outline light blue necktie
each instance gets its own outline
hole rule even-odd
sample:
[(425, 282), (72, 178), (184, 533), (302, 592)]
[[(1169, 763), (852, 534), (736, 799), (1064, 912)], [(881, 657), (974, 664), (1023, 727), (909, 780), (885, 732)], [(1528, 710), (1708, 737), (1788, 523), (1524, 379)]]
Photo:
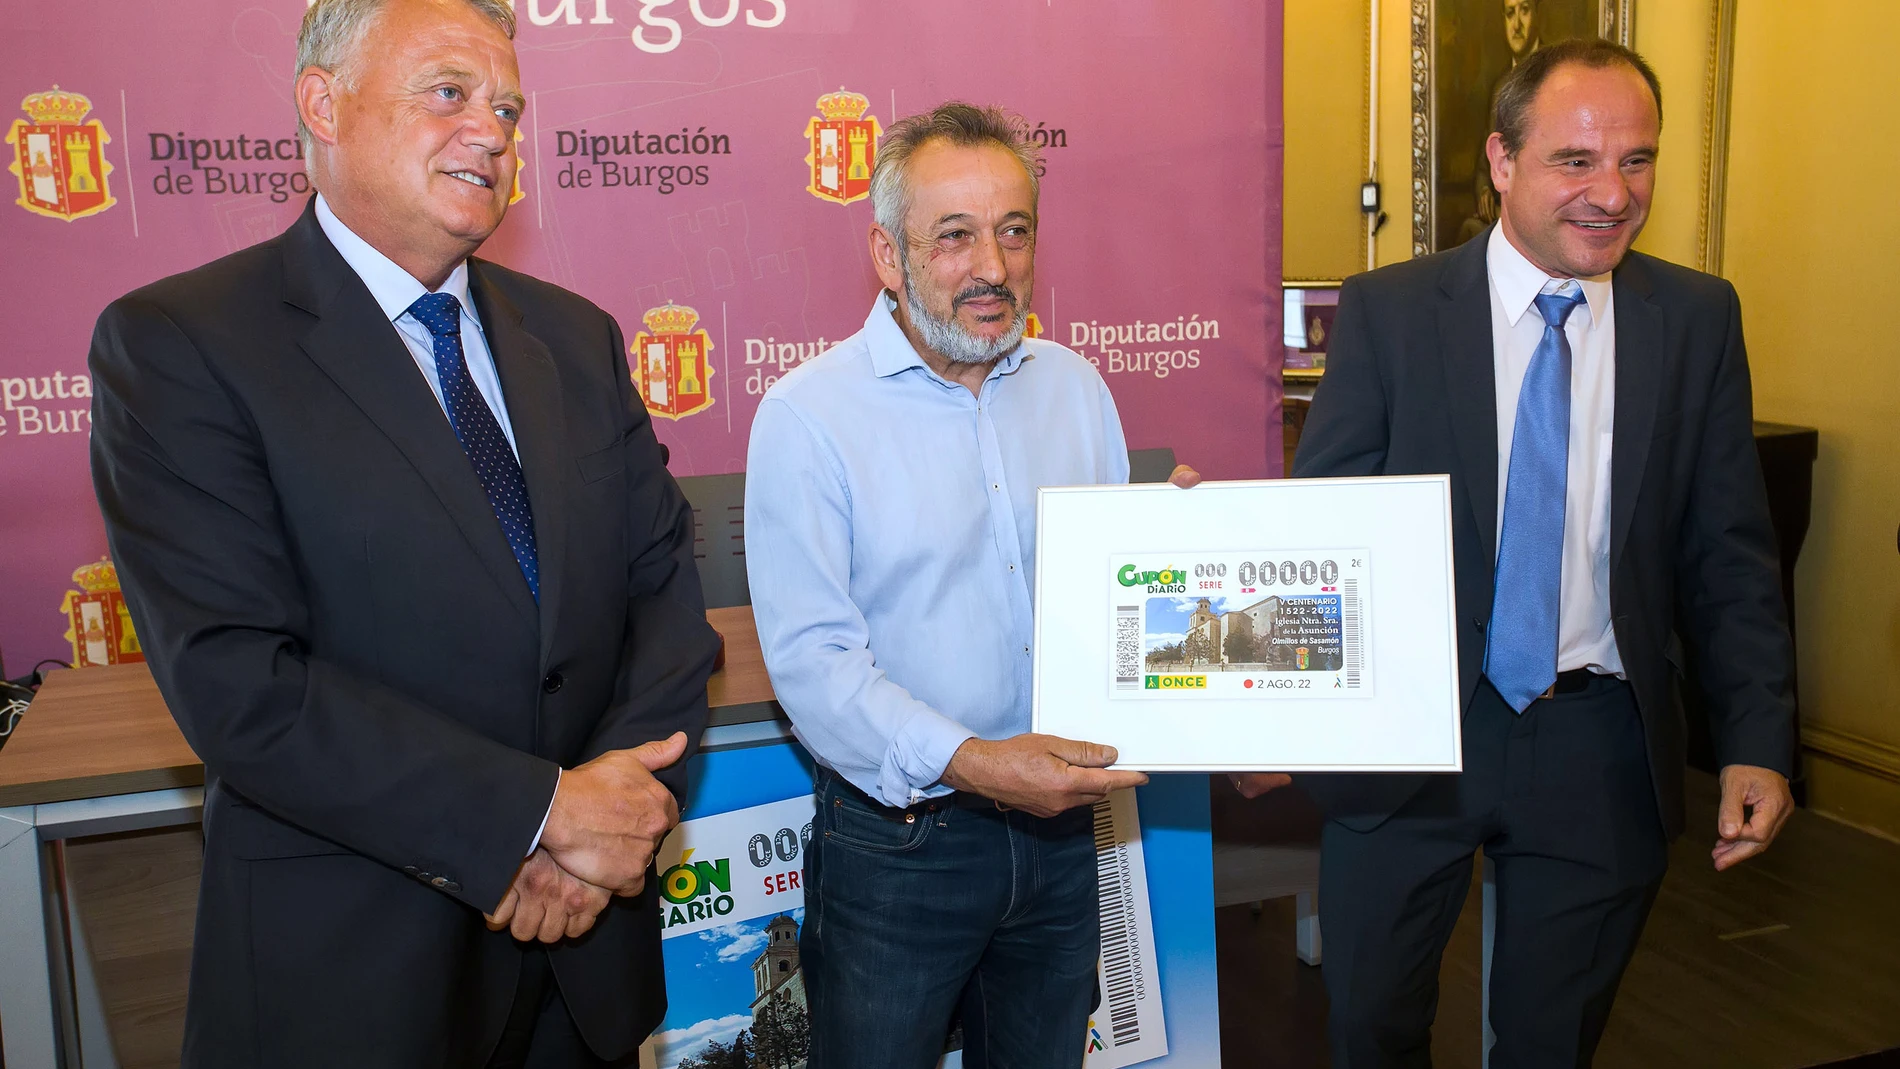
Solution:
[(461, 338), (459, 301), (449, 293), (429, 293), (416, 300), (408, 310), (430, 331), (441, 390), (452, 427), (478, 478), (534, 598), (538, 601), (538, 562), (532, 510), (523, 472), (495, 416), (468, 373)]
[(1584, 299), (1580, 286), (1571, 280), (1555, 293), (1539, 294), (1535, 303), (1547, 325), (1524, 376), (1517, 403), (1487, 645), (1485, 674), (1506, 702), (1520, 714), (1556, 682), (1569, 439), (1572, 353), (1564, 329), (1568, 317)]

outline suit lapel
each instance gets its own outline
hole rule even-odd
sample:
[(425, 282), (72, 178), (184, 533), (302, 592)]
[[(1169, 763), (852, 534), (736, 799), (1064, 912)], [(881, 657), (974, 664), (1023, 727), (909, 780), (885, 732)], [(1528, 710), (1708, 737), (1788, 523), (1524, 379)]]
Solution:
[(1658, 395), (1664, 378), (1666, 327), (1662, 310), (1655, 302), (1648, 272), (1641, 260), (1632, 254), (1613, 275), (1615, 330), (1615, 373), (1611, 487), (1611, 567), (1616, 567), (1629, 531), (1653, 433)]
[(1463, 469), (1462, 485), (1481, 541), (1483, 562), (1494, 561), (1497, 524), (1497, 421), (1495, 375), (1487, 267), (1488, 234), (1468, 242), (1447, 260), (1440, 284), (1442, 298), (1438, 308), (1439, 341), (1446, 375), (1446, 392), (1451, 428)]
[(367, 289), (321, 231), (312, 208), (290, 230), (284, 249), (288, 303), (318, 317), (299, 343), (307, 355), (336, 383), (419, 472), (529, 628), (537, 627), (536, 607), (483, 489), (440, 406), (405, 345)]
[(563, 459), (563, 418), (558, 373), (547, 346), (522, 326), (524, 315), (494, 284), (485, 261), (470, 260), (470, 291), (480, 312), (509, 413), (533, 511), (540, 582), (539, 610), (544, 660), (551, 649), (564, 579), (566, 499)]

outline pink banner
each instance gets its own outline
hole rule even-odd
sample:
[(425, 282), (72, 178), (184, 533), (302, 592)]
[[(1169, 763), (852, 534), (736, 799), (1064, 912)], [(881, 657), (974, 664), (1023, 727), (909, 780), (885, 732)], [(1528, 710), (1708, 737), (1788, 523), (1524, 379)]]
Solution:
[[(680, 476), (739, 471), (758, 398), (776, 377), (860, 328), (877, 287), (866, 245), (876, 134), (894, 118), (955, 98), (1007, 106), (1046, 149), (1034, 308), (1037, 330), (1095, 361), (1117, 398), (1131, 448), (1168, 446), (1211, 478), (1279, 476), (1281, 81), (1279, 0), (1162, 4), (1147, 0), (973, 0), (947, 5), (864, 0), (518, 0), (520, 68), (530, 101), (522, 128), (520, 198), (482, 255), (578, 291), (617, 317), (635, 354), (630, 364)], [(88, 476), (88, 336), (99, 309), (120, 293), (280, 233), (308, 199), (289, 92), (302, 0), (182, 0), (168, 4), (35, 5), (17, 11), (0, 102), (20, 101), (2, 152), (13, 165), (0, 215), (8, 343), (0, 351), (0, 646), (14, 675), (41, 657), (74, 658), (69, 630), (114, 660), (136, 655), (98, 570), (74, 577), (106, 551)]]

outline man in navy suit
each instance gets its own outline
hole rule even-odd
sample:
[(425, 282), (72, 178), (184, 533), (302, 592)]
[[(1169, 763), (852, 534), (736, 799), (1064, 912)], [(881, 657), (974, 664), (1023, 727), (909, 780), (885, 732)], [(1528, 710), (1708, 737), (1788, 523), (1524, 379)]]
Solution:
[(508, 5), (500, 0), (320, 0), (305, 14), (294, 93), (317, 197), (284, 235), (114, 301), (93, 339), (95, 484), (126, 593), (160, 691), (206, 768), (205, 857), (182, 1062), (192, 1067), (624, 1066), (665, 1011), (656, 899), (644, 886), (656, 846), (678, 817), (682, 759), (702, 728), (716, 638), (706, 624), (692, 553), (692, 519), (630, 382), (620, 329), (587, 299), (472, 257), (503, 219), (517, 169), (513, 137), (523, 109)]
[[(1737, 295), (1728, 282), (1630, 251), (1650, 208), (1661, 120), (1661, 87), (1637, 54), (1602, 40), (1569, 40), (1525, 56), (1500, 90), (1486, 155), (1503, 204), (1499, 223), (1457, 249), (1364, 274), (1345, 283), (1326, 375), (1303, 431), (1296, 477), (1450, 472), (1465, 766), (1462, 776), (1302, 776), (1331, 819), (1323, 831), (1321, 890), (1334, 1067), (1428, 1066), (1440, 958), (1470, 885), (1474, 850), (1496, 863), (1497, 916), (1490, 993), (1493, 1069), (1588, 1065), (1665, 870), (1669, 841), (1684, 830), (1684, 725), (1675, 690), (1683, 661), (1678, 634), (1695, 646), (1723, 770), (1714, 863), (1722, 870), (1767, 848), (1789, 812), (1793, 751), (1792, 652), (1767, 505), (1752, 435), (1750, 389)], [(1261, 776), (1236, 778), (1245, 792), (1276, 782)]]

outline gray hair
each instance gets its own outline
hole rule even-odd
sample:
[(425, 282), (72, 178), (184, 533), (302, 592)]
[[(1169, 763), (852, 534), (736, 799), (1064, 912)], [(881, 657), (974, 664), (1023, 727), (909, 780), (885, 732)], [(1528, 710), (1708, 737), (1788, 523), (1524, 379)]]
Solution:
[(940, 138), (960, 147), (994, 143), (1010, 151), (1023, 166), (1030, 183), (1033, 205), (1038, 201), (1041, 158), (1037, 144), (1029, 137), (1027, 123), (1002, 108), (950, 101), (926, 113), (915, 114), (896, 121), (879, 142), (869, 191), (877, 224), (897, 240), (900, 254), (906, 256), (903, 224), (910, 208), (909, 165), (914, 153), (928, 143)]
[[(298, 38), (295, 78), (312, 66), (342, 76), (346, 87), (355, 87), (354, 73), (346, 68), (389, 0), (315, 0), (304, 14)], [(516, 36), (516, 18), (508, 0), (463, 0), (470, 7), (499, 27), (511, 41)], [(308, 157), (312, 135), (298, 112), (298, 135)]]

